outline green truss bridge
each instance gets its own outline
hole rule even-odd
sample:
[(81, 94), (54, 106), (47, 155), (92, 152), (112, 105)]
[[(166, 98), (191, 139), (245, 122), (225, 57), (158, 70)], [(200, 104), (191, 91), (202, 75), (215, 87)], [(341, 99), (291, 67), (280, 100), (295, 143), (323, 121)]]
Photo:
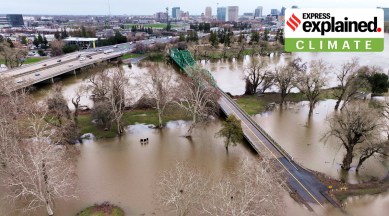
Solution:
[[(301, 198), (305, 201), (305, 205), (310, 209), (319, 212), (322, 207), (328, 204), (339, 207), (327, 193), (327, 186), (323, 185), (311, 172), (305, 169), (295, 162), (291, 156), (262, 128), (243, 110), (239, 106), (238, 104), (219, 88), (214, 80), (214, 86), (219, 89), (221, 96), (219, 103), (222, 111), (227, 115), (235, 115), (241, 122), (244, 135), (255, 151), (258, 153), (269, 155), (270, 158), (276, 160), (285, 171), (288, 177), (288, 182), (291, 188), (299, 194)], [(189, 51), (185, 50), (171, 49), (168, 54), (172, 60), (186, 75), (190, 77), (190, 68), (194, 68), (197, 64)], [(208, 70), (203, 70), (204, 72), (209, 73), (213, 80), (212, 74)]]

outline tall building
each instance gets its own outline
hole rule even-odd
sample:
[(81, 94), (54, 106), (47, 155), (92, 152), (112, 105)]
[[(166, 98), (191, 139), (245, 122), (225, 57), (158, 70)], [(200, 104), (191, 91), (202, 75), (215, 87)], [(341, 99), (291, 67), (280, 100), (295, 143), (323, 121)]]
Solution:
[(164, 23), (167, 19), (167, 13), (165, 12), (159, 12), (155, 14), (155, 19), (161, 22), (164, 21)]
[(180, 7), (173, 7), (172, 10), (172, 18), (175, 19), (179, 19), (180, 17), (179, 18), (180, 14), (180, 10), (181, 12)]
[(226, 16), (227, 8), (225, 7), (218, 7), (217, 10), (217, 20), (220, 21), (224, 21), (222, 22), (226, 21)]
[(278, 16), (279, 14), (279, 13), (278, 9), (271, 9), (271, 15), (274, 16)]
[(285, 16), (285, 12), (286, 8), (284, 7), (282, 7), (279, 15), (281, 16)]
[(384, 11), (384, 20), (385, 22), (389, 22), (389, 8), (382, 8)]
[(212, 18), (212, 8), (210, 7), (206, 7), (205, 10), (205, 17), (209, 19)]
[(263, 7), (262, 6), (258, 6), (255, 10), (254, 15), (255, 18), (262, 17), (263, 15), (262, 10), (263, 12)]
[(228, 21), (233, 22), (234, 22), (238, 21), (239, 7), (237, 6), (228, 6)]
[(0, 26), (5, 27), (23, 27), (24, 25), (23, 15), (19, 14), (8, 14), (5, 16), (1, 16), (0, 19)]

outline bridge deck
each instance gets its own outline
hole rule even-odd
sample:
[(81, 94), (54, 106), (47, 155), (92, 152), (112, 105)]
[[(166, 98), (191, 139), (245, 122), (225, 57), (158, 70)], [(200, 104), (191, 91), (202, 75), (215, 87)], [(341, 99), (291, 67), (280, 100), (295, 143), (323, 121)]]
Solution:
[(294, 162), (292, 158), (283, 151), (282, 148), (272, 141), (268, 139), (268, 135), (263, 133), (261, 128), (252, 120), (250, 116), (246, 113), (226, 94), (222, 92), (222, 96), (219, 102), (222, 111), (227, 115), (235, 115), (242, 123), (242, 127), (245, 137), (249, 142), (257, 153), (264, 155), (265, 154), (270, 156), (270, 159), (276, 160), (286, 172), (288, 177), (288, 182), (292, 189), (299, 194), (306, 203), (305, 203), (308, 208), (312, 210), (322, 207), (329, 202), (331, 204), (336, 206), (336, 204), (329, 196), (324, 193), (328, 188), (320, 182), (312, 173), (306, 170)]
[[(245, 137), (258, 154), (267, 155), (278, 163), (285, 171), (288, 177), (288, 182), (292, 190), (300, 195), (300, 197), (304, 200), (307, 207), (312, 210), (321, 209), (325, 204), (330, 203), (336, 207), (340, 207), (333, 201), (333, 199), (326, 194), (327, 187), (320, 182), (312, 173), (306, 170), (293, 161), (293, 159), (274, 139), (269, 135), (243, 110), (225, 93), (219, 88), (219, 90), (222, 96), (219, 101), (220, 106), (223, 112), (227, 115), (235, 115), (242, 123), (242, 127)], [(180, 51), (176, 49), (172, 49), (170, 52), (170, 56), (175, 63), (190, 77), (186, 69), (195, 65), (194, 60), (189, 51)]]

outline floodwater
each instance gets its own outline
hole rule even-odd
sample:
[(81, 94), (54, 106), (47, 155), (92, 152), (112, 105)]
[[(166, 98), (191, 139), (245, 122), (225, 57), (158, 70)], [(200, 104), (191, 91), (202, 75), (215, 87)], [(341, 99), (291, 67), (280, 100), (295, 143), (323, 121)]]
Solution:
[[(312, 52), (302, 53), (283, 54), (280, 56), (270, 56), (270, 69), (279, 64), (282, 64), (298, 57), (302, 58), (303, 62), (308, 62), (315, 60), (322, 59), (331, 65), (332, 69), (328, 76), (328, 87), (332, 87), (337, 86), (334, 75), (335, 71), (345, 62), (350, 60), (355, 57), (359, 59), (360, 65), (368, 65), (372, 66), (375, 65), (381, 67), (384, 73), (389, 73), (389, 34), (385, 34), (385, 45), (383, 52), (361, 53), (346, 53), (342, 52), (336, 53), (327, 53), (323, 52), (319, 53), (310, 53)], [(201, 61), (201, 64), (212, 73), (221, 89), (234, 95), (243, 95), (245, 90), (244, 71), (250, 61), (251, 57), (247, 56), (242, 60), (234, 60)]]
[[(230, 154), (226, 154), (222, 140), (213, 136), (221, 127), (219, 119), (215, 119), (209, 124), (195, 129), (192, 141), (183, 137), (188, 127), (188, 122), (182, 121), (169, 122), (166, 128), (159, 130), (151, 129), (144, 125), (135, 125), (127, 127), (127, 132), (122, 138), (94, 140), (89, 140), (78, 146), (82, 154), (77, 162), (78, 184), (80, 189), (79, 199), (66, 201), (58, 200), (55, 207), (56, 215), (62, 216), (74, 215), (85, 207), (98, 203), (109, 201), (123, 208), (128, 215), (152, 215), (156, 210), (156, 206), (153, 200), (155, 188), (155, 181), (159, 172), (171, 168), (178, 161), (185, 161), (197, 166), (202, 170), (214, 173), (215, 175), (236, 171), (238, 164), (241, 160), (255, 155), (247, 145), (239, 145), (230, 149)], [(298, 162), (307, 168), (322, 172), (333, 177), (338, 178), (343, 175), (340, 171), (340, 166), (343, 150), (332, 140), (325, 144), (320, 140), (326, 128), (324, 120), (333, 111), (334, 101), (328, 100), (319, 103), (315, 109), (313, 118), (308, 122), (307, 117), (307, 103), (290, 104), (288, 109), (282, 110), (277, 109), (256, 115), (253, 118), (284, 147), (294, 158)], [(251, 58), (247, 57), (242, 61), (230, 61), (202, 62), (202, 64), (212, 72), (219, 85), (222, 89), (235, 95), (244, 94), (243, 70)], [(305, 62), (314, 59), (323, 58), (335, 65), (354, 56), (361, 56), (361, 64), (375, 64), (387, 69), (389, 60), (388, 51), (383, 53), (365, 54), (302, 53), (277, 57), (272, 57), (272, 64), (277, 64), (286, 61), (294, 56), (301, 56)], [(346, 209), (354, 215), (386, 215), (389, 210), (389, 193), (381, 195), (349, 199)], [(389, 162), (383, 163), (374, 159), (369, 159), (358, 177), (352, 170), (346, 177), (351, 182), (369, 180), (372, 176), (380, 178), (387, 172)], [(73, 108), (70, 100), (75, 94), (77, 87), (85, 83), (85, 74), (81, 73), (77, 75), (68, 75), (61, 78), (65, 97), (69, 102), (69, 107)], [(285, 195), (288, 215), (309, 215), (303, 207)], [(46, 95), (50, 85), (41, 85), (39, 90), (33, 93), (38, 100), (42, 100)], [(81, 98), (81, 105), (92, 106), (92, 102), (87, 94)], [(134, 65), (131, 71), (125, 67), (127, 72), (141, 73), (147, 69)], [(329, 208), (322, 215), (341, 215), (335, 210)], [(149, 138), (149, 144), (141, 145), (139, 139)], [(388, 50), (389, 37), (386, 34), (385, 50)], [(44, 215), (44, 211), (37, 214)]]
[[(247, 157), (254, 157), (254, 153), (244, 145), (231, 148), (229, 154), (226, 153), (222, 139), (215, 138), (214, 134), (220, 129), (220, 120), (215, 120), (209, 124), (194, 131), (192, 140), (183, 137), (188, 129), (188, 123), (184, 121), (169, 122), (163, 130), (151, 129), (141, 124), (128, 127), (127, 132), (123, 137), (114, 139), (90, 140), (79, 146), (81, 154), (78, 164), (79, 186), (81, 190), (79, 200), (59, 203), (56, 207), (58, 215), (74, 215), (79, 211), (87, 206), (105, 201), (109, 201), (122, 207), (128, 215), (138, 215), (142, 214), (151, 215), (155, 210), (155, 204), (153, 200), (153, 194), (156, 178), (159, 172), (172, 168), (177, 161), (184, 161), (199, 167), (203, 171), (211, 172), (216, 175), (235, 171), (241, 160)], [(149, 138), (149, 144), (142, 145), (139, 140), (145, 138)]]
[[(382, 161), (374, 157), (367, 159), (357, 175), (354, 167), (347, 173), (342, 172), (340, 167), (345, 151), (339, 144), (338, 139), (329, 139), (325, 142), (322, 138), (328, 129), (328, 125), (325, 120), (334, 113), (335, 100), (327, 100), (319, 102), (314, 110), (312, 118), (308, 118), (309, 107), (308, 102), (292, 103), (282, 109), (277, 107), (273, 110), (258, 114), (253, 117), (256, 122), (262, 127), (301, 165), (306, 168), (320, 172), (337, 179), (342, 178), (351, 183), (371, 180), (372, 177), (378, 178), (382, 178), (386, 176), (389, 168), (389, 160)], [(354, 162), (356, 166), (358, 156), (356, 155)]]

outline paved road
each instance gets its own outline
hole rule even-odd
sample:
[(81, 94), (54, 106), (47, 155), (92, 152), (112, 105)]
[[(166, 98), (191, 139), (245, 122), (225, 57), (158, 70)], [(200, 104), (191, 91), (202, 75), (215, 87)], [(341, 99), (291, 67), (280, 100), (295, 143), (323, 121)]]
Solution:
[[(131, 42), (85, 50), (65, 55), (58, 57), (50, 58), (46, 60), (2, 72), (0, 76), (5, 77), (12, 77), (13, 79), (11, 86), (14, 90), (26, 87), (31, 85), (74, 70), (85, 66), (105, 60), (117, 57), (125, 53), (131, 52), (135, 49), (136, 43), (142, 43), (146, 45), (151, 45), (157, 43), (166, 43), (176, 38), (174, 37), (162, 37), (164, 38), (149, 39), (136, 42)], [(82, 61), (80, 57), (85, 57)], [(108, 49), (112, 52), (107, 53)], [(91, 56), (91, 59), (85, 56)]]
[(270, 155), (270, 158), (276, 160), (285, 171), (288, 177), (288, 182), (292, 189), (299, 194), (306, 203), (305, 204), (309, 209), (314, 210), (321, 209), (324, 205), (329, 203), (335, 205), (332, 199), (323, 193), (328, 188), (320, 182), (311, 172), (309, 172), (294, 162), (290, 156), (286, 155), (263, 134), (256, 123), (246, 114), (241, 109), (234, 101), (229, 98), (229, 96), (223, 93), (219, 103), (223, 111), (228, 115), (234, 115), (242, 121), (242, 126), (245, 136), (253, 147), (258, 153)]

